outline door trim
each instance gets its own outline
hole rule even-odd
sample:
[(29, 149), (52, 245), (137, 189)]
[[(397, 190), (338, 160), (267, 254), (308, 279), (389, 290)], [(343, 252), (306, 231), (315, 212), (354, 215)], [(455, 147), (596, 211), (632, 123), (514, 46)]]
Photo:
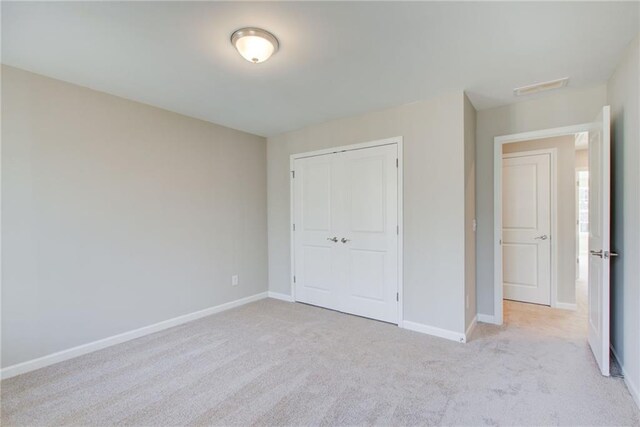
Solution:
[[(557, 224), (558, 206), (557, 195), (558, 191), (557, 186), (557, 148), (541, 149), (502, 154), (502, 159), (524, 157), (536, 155), (548, 154), (550, 158), (550, 230), (551, 234), (550, 245), (551, 260), (550, 261), (550, 307), (557, 308), (558, 257), (557, 244), (557, 239), (558, 233)], [(502, 179), (500, 183), (501, 187), (499, 198), (500, 208), (500, 214), (502, 217)], [(500, 245), (500, 261), (501, 267), (500, 271), (502, 272), (502, 245)], [(502, 229), (502, 221), (499, 228)]]
[[(579, 261), (580, 257), (580, 236), (579, 213), (579, 176), (580, 172), (587, 171), (588, 173), (588, 167), (576, 167), (574, 176), (576, 184), (575, 191), (575, 214), (576, 254), (576, 283), (579, 279), (580, 271), (580, 265)], [(574, 300), (576, 301), (575, 308), (571, 308), (575, 311), (577, 308), (577, 283), (575, 289), (575, 293)]]
[[(562, 136), (591, 130), (591, 123), (585, 123), (577, 125), (546, 129), (528, 132), (498, 136), (494, 138), (494, 154), (493, 158), (494, 166), (494, 274), (494, 308), (493, 323), (500, 325), (503, 324), (503, 296), (502, 251), (501, 243), (502, 233), (501, 234), (502, 225), (502, 145), (505, 144), (552, 137)], [(557, 235), (557, 230), (553, 229), (552, 242)], [(552, 267), (557, 264), (552, 256)], [(552, 287), (554, 286), (552, 273)]]
[(330, 148), (308, 152), (292, 154), (290, 157), (289, 178), (290, 184), (290, 222), (289, 226), (290, 242), (290, 281), (291, 297), (293, 301), (296, 301), (295, 294), (295, 285), (294, 281), (295, 273), (295, 237), (293, 232), (294, 222), (294, 164), (295, 160), (299, 159), (343, 152), (389, 145), (397, 145), (398, 173), (398, 178), (397, 182), (398, 188), (398, 237), (397, 241), (398, 247), (398, 278), (397, 282), (398, 304), (398, 326), (403, 327), (404, 316), (403, 303), (403, 234), (404, 230), (403, 223), (403, 136), (398, 136), (390, 138)]

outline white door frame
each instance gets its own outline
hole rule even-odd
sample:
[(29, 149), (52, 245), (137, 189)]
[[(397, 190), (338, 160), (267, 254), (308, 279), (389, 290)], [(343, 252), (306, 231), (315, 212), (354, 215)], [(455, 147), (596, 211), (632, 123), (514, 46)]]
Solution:
[[(501, 243), (502, 235), (502, 149), (504, 144), (562, 136), (591, 130), (591, 123), (540, 130), (500, 136), (494, 138), (494, 310), (493, 323), (500, 325), (503, 323), (503, 273), (502, 247)], [(552, 262), (552, 281), (551, 286), (552, 290), (551, 301), (552, 307), (557, 306), (557, 253), (555, 241), (557, 237), (556, 221), (552, 214), (552, 236), (551, 240)], [(553, 194), (557, 194), (555, 187), (557, 171), (554, 160), (552, 160), (552, 188)], [(552, 194), (552, 213), (556, 210), (557, 202)]]
[[(550, 159), (550, 252), (551, 256), (550, 265), (550, 307), (556, 307), (557, 303), (557, 264), (557, 222), (558, 209), (557, 196), (557, 148), (546, 148), (541, 149), (502, 154), (502, 159), (548, 154)], [(500, 210), (500, 215), (502, 218), (502, 180), (500, 181), (501, 191), (499, 196)], [(500, 245), (500, 261), (501, 267), (500, 271), (502, 274), (502, 245)], [(500, 224), (500, 229), (502, 229), (502, 220)]]
[[(579, 213), (579, 174), (584, 171), (588, 171), (588, 167), (575, 167), (575, 180), (576, 184), (575, 191), (575, 226), (576, 254), (576, 282), (579, 278), (580, 270), (580, 236)], [(576, 303), (576, 310), (577, 308), (577, 285), (576, 288), (576, 295), (575, 299)]]
[(290, 156), (290, 257), (290, 283), (292, 300), (295, 301), (295, 284), (294, 280), (295, 272), (295, 253), (294, 249), (295, 245), (293, 229), (294, 225), (294, 163), (296, 159), (332, 154), (340, 152), (356, 150), (389, 145), (397, 145), (398, 175), (397, 186), (398, 184), (398, 249), (398, 291), (398, 326), (403, 328), (403, 219), (403, 136), (399, 136), (390, 138), (343, 146), (336, 147), (308, 152), (294, 154)]

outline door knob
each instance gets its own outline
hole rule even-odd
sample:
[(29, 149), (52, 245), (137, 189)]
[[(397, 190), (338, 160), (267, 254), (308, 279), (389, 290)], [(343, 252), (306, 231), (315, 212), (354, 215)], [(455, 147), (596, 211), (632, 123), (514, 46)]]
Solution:
[(540, 235), (542, 236), (538, 236), (533, 239), (542, 240), (547, 240), (548, 238), (548, 236), (546, 235)]
[(596, 251), (594, 250), (590, 250), (590, 254), (594, 256), (597, 256), (601, 258), (603, 257), (603, 251), (601, 250)]
[(326, 239), (329, 241), (336, 242), (338, 242), (338, 238), (336, 237), (330, 237)]
[(341, 240), (341, 241), (343, 244), (349, 242), (350, 240), (351, 239), (347, 239), (343, 237)]
[(604, 253), (604, 257), (606, 258), (613, 257), (618, 257), (619, 255), (618, 253), (614, 252), (605, 251)]

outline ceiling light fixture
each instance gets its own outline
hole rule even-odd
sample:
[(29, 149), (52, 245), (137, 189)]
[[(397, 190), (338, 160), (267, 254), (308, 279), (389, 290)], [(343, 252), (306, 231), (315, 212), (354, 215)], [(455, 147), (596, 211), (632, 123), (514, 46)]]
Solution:
[(271, 57), (279, 48), (279, 43), (276, 37), (267, 31), (259, 28), (251, 27), (236, 30), (231, 36), (231, 41), (242, 57), (251, 62), (256, 63), (260, 63), (265, 61)]
[(559, 79), (521, 87), (514, 89), (514, 96), (521, 96), (528, 95), (540, 92), (564, 87), (568, 85), (569, 77)]

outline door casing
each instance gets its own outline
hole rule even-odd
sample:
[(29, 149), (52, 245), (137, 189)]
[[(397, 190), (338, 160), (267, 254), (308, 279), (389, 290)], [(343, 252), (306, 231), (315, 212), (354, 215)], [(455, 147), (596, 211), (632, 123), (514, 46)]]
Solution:
[[(501, 244), (502, 232), (502, 145), (505, 144), (561, 136), (583, 132), (587, 132), (593, 128), (591, 122), (577, 125), (546, 129), (494, 137), (494, 255), (494, 312), (493, 316), (482, 316), (487, 322), (499, 325), (503, 324), (503, 293), (502, 284), (503, 280), (502, 267), (502, 248)], [(557, 252), (552, 249), (552, 267), (557, 264), (557, 259), (553, 259), (553, 253)], [(552, 227), (552, 239), (555, 239), (557, 235), (557, 230)], [(554, 284), (555, 280), (552, 272), (552, 292), (555, 290)], [(554, 301), (552, 293), (552, 302)]]
[[(575, 217), (576, 225), (575, 223), (576, 245), (576, 280), (579, 280), (580, 270), (580, 236), (579, 213), (579, 188), (580, 172), (587, 171), (589, 170), (588, 167), (576, 167), (575, 170), (575, 179), (576, 183), (575, 192)], [(576, 302), (577, 300), (577, 294), (576, 296)]]
[(403, 136), (399, 136), (390, 138), (355, 144), (335, 147), (308, 152), (294, 154), (290, 156), (290, 229), (290, 286), (292, 299), (295, 301), (295, 285), (294, 281), (295, 273), (295, 237), (293, 232), (294, 222), (294, 163), (296, 159), (332, 154), (340, 152), (358, 150), (380, 146), (393, 145), (397, 145), (398, 161), (397, 167), (398, 171), (398, 178), (397, 182), (398, 188), (398, 237), (397, 241), (398, 247), (398, 281), (398, 326), (403, 328), (403, 229)]

